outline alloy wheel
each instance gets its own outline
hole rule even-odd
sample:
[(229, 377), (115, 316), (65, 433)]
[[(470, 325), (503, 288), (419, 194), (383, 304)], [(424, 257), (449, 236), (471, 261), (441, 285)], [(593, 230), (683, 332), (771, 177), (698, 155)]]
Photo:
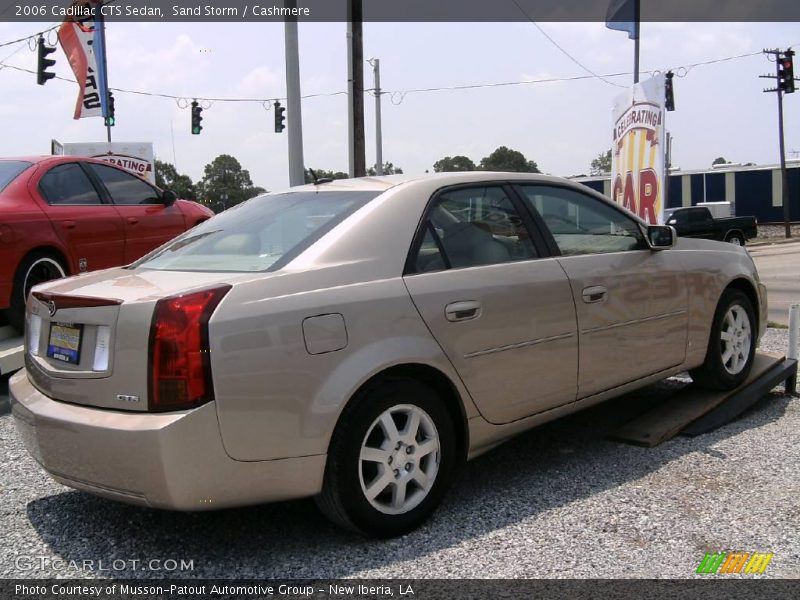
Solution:
[(726, 371), (732, 375), (737, 375), (743, 370), (750, 356), (751, 350), (751, 329), (750, 320), (746, 311), (741, 305), (734, 304), (727, 312), (723, 321), (720, 333), (722, 363)]
[(385, 514), (403, 514), (412, 510), (426, 498), (435, 483), (440, 464), (440, 445), (439, 434), (431, 417), (419, 406), (402, 404), (391, 407), (378, 416), (369, 428), (362, 442), (359, 460), (359, 477), (363, 494), (373, 508)]

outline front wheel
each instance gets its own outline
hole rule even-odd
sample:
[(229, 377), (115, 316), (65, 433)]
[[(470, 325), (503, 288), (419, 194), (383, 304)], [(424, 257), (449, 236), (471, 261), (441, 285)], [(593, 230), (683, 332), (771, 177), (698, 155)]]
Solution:
[(385, 538), (403, 534), (416, 528), (435, 511), (451, 482), (457, 459), (454, 426), (447, 410), (435, 392), (423, 383), (408, 378), (388, 378), (356, 397), (347, 408), (334, 433), (330, 448), (322, 493), (317, 498), (318, 507), (335, 523), (367, 535)]
[(690, 373), (694, 381), (703, 387), (720, 390), (729, 390), (737, 387), (743, 383), (749, 374), (755, 357), (757, 329), (754, 309), (750, 300), (741, 290), (729, 289), (723, 293), (716, 310), (705, 361), (703, 365)]

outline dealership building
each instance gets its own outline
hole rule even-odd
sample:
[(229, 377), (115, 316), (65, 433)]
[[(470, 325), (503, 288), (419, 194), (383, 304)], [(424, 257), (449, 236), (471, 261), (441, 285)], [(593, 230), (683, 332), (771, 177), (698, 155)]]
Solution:
[[(666, 209), (694, 206), (706, 202), (730, 202), (732, 216), (754, 215), (760, 223), (771, 223), (784, 222), (780, 165), (746, 165), (729, 163), (702, 170), (688, 170), (672, 169), (668, 179)], [(787, 160), (787, 176), (791, 221), (800, 222), (800, 160)], [(597, 176), (572, 178), (611, 198), (611, 187), (610, 174)]]

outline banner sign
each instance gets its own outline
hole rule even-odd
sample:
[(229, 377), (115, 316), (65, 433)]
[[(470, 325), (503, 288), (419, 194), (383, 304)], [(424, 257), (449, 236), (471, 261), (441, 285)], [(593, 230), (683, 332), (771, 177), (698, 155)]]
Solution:
[(53, 140), (52, 146), (53, 154), (71, 156), (79, 156), (95, 158), (109, 162), (138, 176), (155, 185), (154, 154), (152, 142), (127, 142), (63, 143)]
[(665, 98), (665, 78), (662, 74), (635, 85), (615, 98), (613, 110), (614, 122), (612, 156), (612, 199), (651, 224), (663, 223), (665, 162), (664, 106)]
[[(66, 19), (59, 29), (58, 36), (62, 48), (70, 64), (79, 86), (79, 92), (73, 119), (92, 117), (102, 117), (106, 115), (107, 82), (105, 63), (104, 33), (102, 16), (98, 16), (78, 21)], [(79, 1), (72, 4), (73, 8), (93, 4)]]

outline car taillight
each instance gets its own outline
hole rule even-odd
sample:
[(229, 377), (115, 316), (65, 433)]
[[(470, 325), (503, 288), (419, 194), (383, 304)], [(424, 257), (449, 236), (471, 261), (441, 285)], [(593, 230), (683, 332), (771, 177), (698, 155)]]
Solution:
[(155, 306), (149, 341), (149, 402), (148, 407), (150, 411), (165, 411), (189, 409), (201, 405), (214, 399), (209, 350), (208, 322), (214, 310), (230, 289), (230, 284), (159, 300)]

